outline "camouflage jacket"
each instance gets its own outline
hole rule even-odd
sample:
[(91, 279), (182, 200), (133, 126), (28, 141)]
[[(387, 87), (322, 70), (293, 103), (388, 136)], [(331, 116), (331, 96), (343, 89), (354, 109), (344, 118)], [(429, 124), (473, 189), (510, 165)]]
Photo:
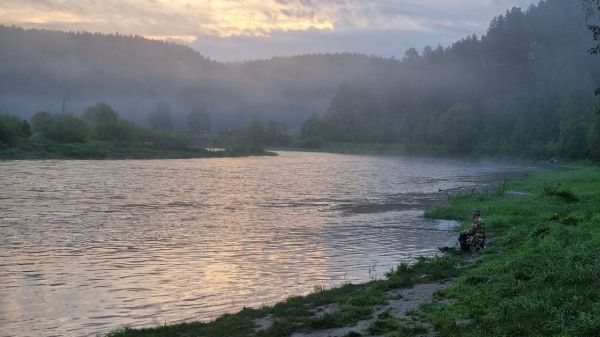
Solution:
[(480, 218), (476, 218), (473, 222), (469, 228), (462, 232), (468, 236), (472, 236), (472, 240), (471, 241), (479, 242), (480, 241), (485, 240), (486, 237), (485, 232), (485, 226), (482, 219)]

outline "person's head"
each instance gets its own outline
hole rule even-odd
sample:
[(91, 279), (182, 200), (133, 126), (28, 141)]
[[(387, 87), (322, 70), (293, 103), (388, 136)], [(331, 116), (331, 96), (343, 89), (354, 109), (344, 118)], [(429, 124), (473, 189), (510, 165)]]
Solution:
[(481, 215), (480, 210), (476, 209), (475, 208), (472, 212), (472, 219), (475, 219), (480, 217)]

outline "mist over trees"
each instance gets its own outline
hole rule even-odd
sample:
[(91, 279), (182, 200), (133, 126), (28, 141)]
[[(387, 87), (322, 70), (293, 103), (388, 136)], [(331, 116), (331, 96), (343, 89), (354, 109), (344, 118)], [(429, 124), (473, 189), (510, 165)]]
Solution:
[(450, 152), (463, 153), (477, 152), (515, 154), (540, 157), (559, 156), (578, 158), (597, 157), (599, 121), (594, 112), (596, 103), (591, 94), (599, 84), (600, 64), (597, 59), (587, 53), (592, 45), (592, 36), (585, 26), (585, 15), (577, 1), (567, 0), (547, 0), (525, 10), (514, 8), (493, 19), (486, 34), (481, 37), (469, 36), (446, 48), (427, 47), (420, 55), (415, 49), (409, 50), (394, 73), (371, 82), (359, 81), (345, 83), (340, 86), (327, 113), (309, 118), (303, 126), (304, 137), (318, 137), (331, 141), (380, 142), (397, 142), (440, 145)]
[(156, 106), (153, 111), (148, 117), (149, 123), (151, 128), (155, 130), (160, 130), (167, 131), (173, 129), (173, 118), (171, 114), (171, 110), (170, 106), (167, 102), (161, 101)]
[(200, 134), (209, 134), (211, 130), (211, 126), (210, 115), (205, 108), (197, 108), (190, 111), (187, 116), (187, 121), (188, 131), (193, 133)]
[[(29, 30), (0, 26), (0, 71), (4, 80), (0, 82), (0, 111), (29, 118), (37, 111), (56, 111), (66, 96), (67, 112), (79, 112), (94, 102), (107, 101), (122, 113), (116, 123), (103, 106), (94, 106), (95, 112), (83, 112), (82, 121), (104, 119), (113, 131), (127, 120), (158, 130), (175, 130), (201, 134), (220, 132), (227, 137), (254, 144), (278, 145), (290, 143), (289, 130), (296, 129), (306, 147), (320, 147), (325, 141), (418, 144), (440, 147), (451, 153), (493, 153), (541, 157), (600, 158), (600, 118), (595, 112), (598, 105), (592, 94), (600, 85), (600, 61), (591, 53), (598, 53), (600, 33), (597, 23), (598, 0), (546, 0), (525, 10), (513, 8), (494, 18), (483, 36), (468, 36), (449, 46), (429, 46), (420, 51), (410, 48), (400, 60), (352, 54), (321, 54), (236, 63), (220, 63), (208, 59), (188, 47), (131, 36)], [(63, 124), (79, 129), (75, 122), (63, 115)], [(104, 135), (98, 126), (98, 137), (119, 137)]]
[[(214, 129), (246, 127), (253, 116), (299, 126), (311, 114), (325, 110), (340, 83), (358, 78), (383, 74), (394, 61), (354, 54), (310, 55), (226, 64), (207, 59), (189, 47), (133, 36), (109, 35), (81, 32), (64, 32), (41, 30), (29, 30), (13, 27), (0, 26), (0, 73), (3, 79), (0, 83), (0, 111), (28, 118), (38, 111), (47, 110), (77, 113), (94, 103), (104, 101), (116, 108), (126, 118), (144, 126), (150, 126), (150, 115), (156, 113), (158, 103), (164, 103), (169, 105), (173, 128), (185, 129), (188, 111), (196, 107), (206, 107), (212, 114), (211, 123)], [(66, 102), (66, 111), (62, 111), (63, 97)]]

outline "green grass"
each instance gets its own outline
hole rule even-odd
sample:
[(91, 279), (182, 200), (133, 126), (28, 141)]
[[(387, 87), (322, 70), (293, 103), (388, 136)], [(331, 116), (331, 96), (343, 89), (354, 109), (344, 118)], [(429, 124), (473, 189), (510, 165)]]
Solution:
[[(428, 325), (433, 326), (442, 336), (600, 336), (600, 168), (587, 165), (580, 165), (571, 170), (537, 172), (524, 179), (507, 183), (507, 189), (532, 193), (528, 196), (512, 197), (497, 193), (484, 193), (453, 196), (446, 205), (428, 211), (425, 217), (461, 220), (466, 226), (471, 209), (477, 208), (482, 211), (488, 234), (493, 240), (477, 263), (465, 268), (457, 268), (467, 255), (452, 253), (442, 257), (418, 259), (412, 266), (402, 264), (387, 274), (385, 279), (359, 285), (348, 285), (315, 293), (304, 297), (293, 297), (274, 306), (257, 309), (246, 309), (234, 315), (226, 315), (209, 323), (191, 323), (137, 330), (125, 329), (110, 333), (109, 337), (142, 336), (248, 336), (253, 334), (253, 319), (271, 314), (275, 319), (274, 326), (255, 335), (261, 337), (288, 336), (294, 331), (307, 331), (352, 325), (372, 315), (375, 307), (387, 301), (386, 290), (407, 287), (416, 284), (456, 278), (450, 286), (436, 294), (437, 301), (426, 305), (409, 320), (400, 320), (386, 314), (380, 315), (368, 328), (368, 333), (389, 336), (414, 336), (424, 333)], [(314, 317), (314, 309), (331, 303), (339, 303), (339, 310), (319, 318)]]
[[(600, 334), (600, 169), (596, 167), (578, 167), (578, 169), (560, 172), (540, 172), (520, 181), (511, 183), (509, 189), (532, 192), (533, 196), (516, 198), (492, 194), (459, 196), (452, 198), (449, 205), (430, 211), (427, 216), (464, 220), (470, 209), (479, 207), (484, 215), (489, 235), (496, 237), (496, 241), (486, 252), (486, 258), (475, 266), (464, 270), (454, 285), (442, 292), (440, 296), (456, 299), (455, 304), (433, 304), (426, 307), (422, 316), (440, 331), (440, 336), (596, 336)], [(468, 319), (469, 324), (455, 324), (460, 319)]]

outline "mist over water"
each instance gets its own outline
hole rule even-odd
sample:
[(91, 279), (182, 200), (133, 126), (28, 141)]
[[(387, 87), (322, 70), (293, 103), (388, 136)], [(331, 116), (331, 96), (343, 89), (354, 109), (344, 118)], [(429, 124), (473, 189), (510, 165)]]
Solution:
[(106, 332), (123, 325), (147, 326), (193, 319), (206, 320), (250, 306), (274, 303), (289, 296), (310, 293), (315, 285), (335, 286), (348, 282), (363, 282), (379, 276), (402, 261), (409, 261), (420, 255), (434, 255), (438, 246), (453, 244), (455, 234), (440, 229), (440, 224), (420, 218), (425, 209), (446, 200), (446, 194), (437, 191), (458, 187), (487, 185), (530, 169), (520, 164), (403, 157), (385, 157), (283, 152), (277, 157), (135, 161), (0, 161), (3, 188), (0, 195), (0, 336), (80, 336)]

